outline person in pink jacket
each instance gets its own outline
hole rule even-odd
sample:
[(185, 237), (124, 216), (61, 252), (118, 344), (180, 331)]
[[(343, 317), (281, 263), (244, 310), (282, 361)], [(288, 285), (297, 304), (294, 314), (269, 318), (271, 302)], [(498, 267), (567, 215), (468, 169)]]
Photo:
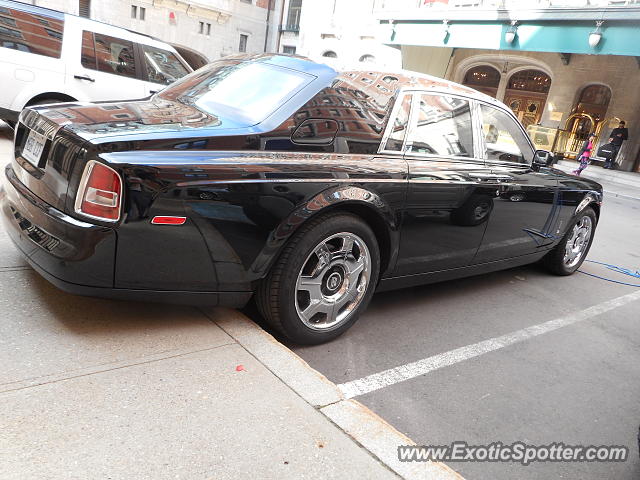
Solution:
[(580, 164), (578, 168), (572, 172), (575, 175), (580, 176), (581, 172), (586, 169), (590, 162), (590, 157), (593, 150), (595, 146), (594, 144), (595, 140), (595, 134), (591, 133), (588, 137), (583, 146), (578, 156)]

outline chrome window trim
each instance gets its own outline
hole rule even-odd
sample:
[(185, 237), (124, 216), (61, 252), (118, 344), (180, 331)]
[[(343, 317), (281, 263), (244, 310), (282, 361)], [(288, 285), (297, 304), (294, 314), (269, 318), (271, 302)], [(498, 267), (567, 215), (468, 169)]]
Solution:
[(388, 140), (392, 132), (394, 123), (398, 113), (406, 96), (413, 96), (413, 91), (400, 89), (386, 127), (377, 152), (379, 154), (391, 155), (396, 154), (401, 156), (405, 150), (405, 146), (407, 138), (407, 133), (409, 129), (413, 107), (413, 97), (411, 98), (408, 118), (407, 122), (407, 126), (403, 140), (403, 145), (400, 151), (394, 150), (386, 150), (385, 148)]
[(365, 178), (315, 178), (313, 179), (247, 179), (225, 180), (198, 180), (176, 183), (176, 187), (182, 187), (204, 185), (244, 184), (251, 183), (258, 183), (262, 184), (273, 183), (339, 183), (350, 184), (373, 183), (398, 183), (402, 184), (411, 183), (436, 183), (459, 184), (475, 184), (478, 182), (472, 181), (442, 179), (432, 179), (426, 180), (401, 178), (393, 179)]

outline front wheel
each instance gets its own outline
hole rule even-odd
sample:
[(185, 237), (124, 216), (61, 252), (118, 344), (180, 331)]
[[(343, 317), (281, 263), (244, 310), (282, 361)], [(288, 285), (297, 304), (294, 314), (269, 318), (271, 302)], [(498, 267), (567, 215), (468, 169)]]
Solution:
[(544, 265), (553, 273), (557, 275), (569, 275), (575, 272), (582, 264), (586, 257), (592, 243), (597, 223), (597, 218), (592, 208), (588, 207), (579, 213), (570, 226), (565, 235), (558, 245), (545, 256), (543, 260)]
[(257, 304), (263, 315), (269, 323), (287, 338), (299, 344), (315, 344), (322, 343), (337, 337), (353, 325), (372, 297), (378, 279), (380, 259), (379, 248), (374, 234), (366, 223), (354, 215), (343, 213), (337, 213), (322, 216), (309, 222), (290, 240), (270, 272), (257, 291)]

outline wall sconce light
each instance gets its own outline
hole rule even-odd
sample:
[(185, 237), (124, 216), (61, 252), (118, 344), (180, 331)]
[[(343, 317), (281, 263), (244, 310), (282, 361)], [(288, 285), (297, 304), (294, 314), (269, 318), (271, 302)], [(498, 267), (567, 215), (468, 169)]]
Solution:
[(443, 27), (443, 41), (446, 42), (450, 33), (449, 31), (449, 27), (450, 25), (448, 20), (443, 20), (442, 25), (443, 23), (442, 29)]
[(510, 45), (514, 42), (517, 34), (517, 26), (518, 22), (517, 21), (513, 21), (512, 20), (511, 25), (505, 33), (505, 42)]
[(590, 31), (588, 42), (590, 47), (594, 48), (600, 43), (602, 36), (601, 27), (604, 22), (602, 21), (596, 21), (596, 29), (591, 32)]

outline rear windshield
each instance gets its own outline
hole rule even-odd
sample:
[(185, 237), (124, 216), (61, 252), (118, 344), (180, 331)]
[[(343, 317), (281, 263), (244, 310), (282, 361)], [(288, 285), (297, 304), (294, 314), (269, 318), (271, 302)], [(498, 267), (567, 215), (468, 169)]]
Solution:
[(220, 117), (231, 119), (238, 126), (247, 126), (254, 125), (263, 121), (296, 93), (310, 83), (316, 77), (305, 73), (269, 64), (257, 62), (232, 63), (228, 61), (220, 61), (209, 65), (183, 78), (162, 91), (160, 97), (178, 101), (190, 105), (194, 105), (204, 112)]
[(63, 33), (63, 20), (57, 19), (6, 7), (0, 7), (0, 47), (56, 58), (60, 57)]

